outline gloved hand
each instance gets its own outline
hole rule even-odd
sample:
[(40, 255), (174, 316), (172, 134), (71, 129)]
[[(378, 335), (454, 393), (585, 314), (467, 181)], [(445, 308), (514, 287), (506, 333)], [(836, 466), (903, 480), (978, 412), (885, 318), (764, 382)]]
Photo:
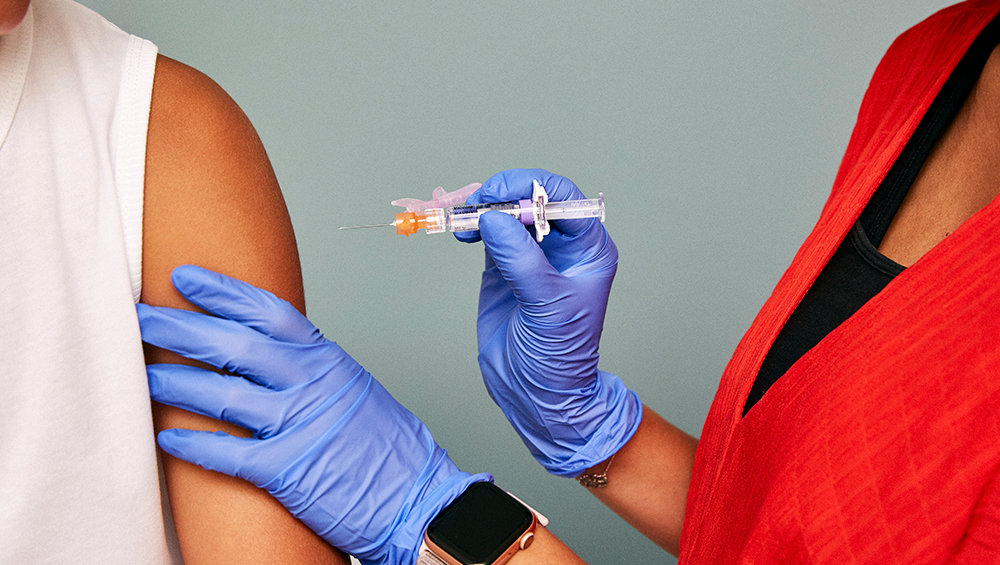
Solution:
[[(477, 328), (480, 367), (489, 392), (536, 459), (552, 474), (573, 477), (611, 456), (632, 437), (640, 422), (642, 406), (635, 393), (627, 389), (617, 376), (598, 370), (598, 349), (611, 285), (617, 269), (618, 251), (598, 219), (554, 220), (551, 231), (539, 245), (518, 220), (499, 212), (488, 212), (479, 219), (479, 233), (455, 234), (463, 241), (483, 240), (486, 248), (486, 267), (482, 277)], [(531, 198), (533, 179), (545, 187), (550, 201), (584, 199), (582, 192), (568, 179), (540, 169), (504, 171), (492, 177), (466, 202), (473, 204)]]
[(197, 267), (183, 266), (173, 271), (172, 283), (188, 300), (218, 317), (179, 310), (138, 305), (143, 341), (232, 372), (232, 376), (183, 365), (153, 365), (147, 368), (152, 399), (236, 424), (253, 431), (253, 438), (237, 438), (226, 434), (174, 429), (162, 431), (157, 440), (165, 452), (208, 469), (239, 477), (267, 490), (298, 518), (327, 541), (367, 563), (412, 565), (428, 522), (474, 481), (492, 480), (491, 476), (463, 474), (434, 440), (427, 428), (335, 343), (328, 340), (290, 304), (248, 284)]

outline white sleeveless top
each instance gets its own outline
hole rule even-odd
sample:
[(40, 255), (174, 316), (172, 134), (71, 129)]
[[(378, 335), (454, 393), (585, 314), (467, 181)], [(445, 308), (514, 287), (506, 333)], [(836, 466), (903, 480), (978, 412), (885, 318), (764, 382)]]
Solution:
[(153, 44), (123, 32), (87, 8), (66, 0), (34, 0), (22, 24), (0, 39), (0, 564), (68, 563), (135, 564), (181, 563), (160, 486), (141, 340), (134, 307), (141, 288), (141, 229), (146, 131), (157, 48)]

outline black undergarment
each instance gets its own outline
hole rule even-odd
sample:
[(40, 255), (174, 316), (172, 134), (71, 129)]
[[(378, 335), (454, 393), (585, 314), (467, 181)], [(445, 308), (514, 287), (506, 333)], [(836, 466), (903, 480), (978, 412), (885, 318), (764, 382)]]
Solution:
[(944, 133), (964, 103), (979, 77), (989, 56), (1000, 41), (1000, 17), (997, 17), (981, 32), (953, 71), (888, 173), (863, 211), (859, 219), (784, 326), (769, 350), (755, 380), (743, 410), (744, 416), (764, 394), (797, 360), (882, 290), (904, 268), (881, 254), (878, 248), (892, 220), (936, 142)]

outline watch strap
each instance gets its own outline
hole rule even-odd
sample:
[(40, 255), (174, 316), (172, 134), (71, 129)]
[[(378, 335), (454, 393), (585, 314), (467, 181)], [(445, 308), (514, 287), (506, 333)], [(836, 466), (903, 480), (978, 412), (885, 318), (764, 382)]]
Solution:
[(547, 527), (549, 523), (549, 519), (536, 510), (531, 506), (527, 504), (519, 498), (508, 491), (504, 491), (518, 502), (527, 508), (535, 517), (537, 523), (543, 527)]
[(425, 543), (422, 543), (419, 551), (418, 558), (415, 565), (449, 565), (440, 559), (429, 550)]

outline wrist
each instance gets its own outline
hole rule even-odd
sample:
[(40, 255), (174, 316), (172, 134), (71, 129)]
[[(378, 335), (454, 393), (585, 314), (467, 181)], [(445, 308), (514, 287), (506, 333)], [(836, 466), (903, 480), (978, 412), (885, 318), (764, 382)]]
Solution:
[(588, 398), (586, 414), (577, 414), (578, 421), (573, 427), (579, 442), (549, 446), (547, 451), (539, 450), (535, 458), (552, 474), (564, 477), (575, 477), (607, 460), (632, 438), (642, 418), (642, 405), (636, 393), (628, 389), (617, 375), (598, 370), (593, 396)]
[(424, 535), (430, 522), (446, 507), (465, 492), (472, 484), (480, 482), (493, 483), (493, 477), (488, 474), (481, 474), (471, 475), (467, 473), (460, 473), (450, 477), (431, 492), (425, 496), (423, 501), (413, 506), (412, 510), (408, 513), (403, 524), (394, 532), (390, 544), (397, 548), (397, 557), (383, 563), (415, 563), (417, 559), (424, 540)]
[(392, 526), (383, 537), (375, 539), (369, 538), (366, 547), (353, 548), (351, 553), (365, 565), (388, 565), (411, 564), (416, 562), (426, 528), (439, 512), (457, 498), (472, 484), (478, 482), (493, 482), (493, 476), (483, 473), (473, 475), (461, 471), (444, 455), (446, 460), (426, 467), (401, 504)]
[(600, 489), (605, 488), (608, 484), (608, 473), (614, 461), (615, 454), (612, 454), (608, 460), (586, 470), (586, 472), (576, 477), (577, 481), (583, 486), (587, 488), (596, 488)]

